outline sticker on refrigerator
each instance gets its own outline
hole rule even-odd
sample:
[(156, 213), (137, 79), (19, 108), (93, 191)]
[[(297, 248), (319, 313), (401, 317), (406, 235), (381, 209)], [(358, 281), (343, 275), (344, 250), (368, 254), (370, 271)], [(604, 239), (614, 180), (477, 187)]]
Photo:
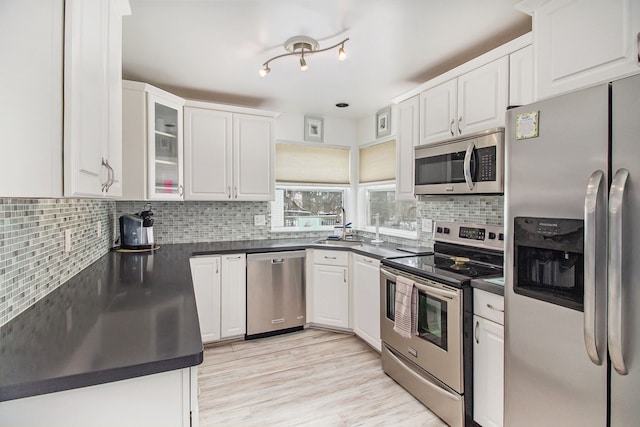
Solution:
[(516, 115), (516, 139), (519, 140), (533, 138), (539, 137), (538, 136), (539, 111), (533, 111)]

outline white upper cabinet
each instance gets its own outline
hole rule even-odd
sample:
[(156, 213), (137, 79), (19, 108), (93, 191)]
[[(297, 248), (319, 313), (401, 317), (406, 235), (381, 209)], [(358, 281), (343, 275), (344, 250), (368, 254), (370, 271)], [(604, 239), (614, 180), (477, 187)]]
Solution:
[(183, 99), (165, 91), (144, 83), (123, 80), (123, 178), (124, 182), (122, 198), (134, 200), (182, 200), (184, 192), (183, 175)]
[(457, 109), (458, 113), (456, 129), (460, 135), (464, 135), (491, 128), (505, 126), (505, 115), (508, 99), (509, 77), (509, 60), (506, 56), (462, 75), (458, 79), (458, 104)]
[(435, 142), (456, 136), (458, 134), (456, 126), (457, 114), (457, 79), (453, 79), (425, 91), (420, 94), (420, 145)]
[(121, 104), (121, 71), (122, 15), (130, 13), (127, 0), (100, 0), (92, 1), (66, 0), (65, 5), (64, 115), (64, 196), (119, 196), (121, 192), (122, 135), (121, 124), (122, 117)]
[(420, 94), (420, 102), (421, 144), (431, 143), (492, 128), (504, 126), (504, 117), (508, 100), (509, 70), (509, 60), (508, 55), (500, 58), (427, 90)]
[(185, 132), (185, 166), (186, 170), (185, 181), (185, 200), (218, 200), (231, 199), (232, 177), (231, 171), (232, 153), (232, 114), (227, 112), (190, 107), (185, 107), (184, 112)]
[(509, 54), (509, 105), (512, 106), (526, 105), (535, 101), (534, 59), (533, 52), (533, 45), (528, 46)]
[[(275, 198), (274, 139), (275, 114), (258, 110), (231, 107), (194, 101), (187, 101), (184, 114), (185, 120), (185, 200), (194, 200), (269, 201)], [(250, 110), (251, 114), (241, 112)]]
[(0, 8), (0, 50), (2, 54), (2, 65), (0, 69), (0, 115), (3, 119), (3, 132), (2, 155), (0, 159), (0, 197), (61, 197), (63, 188), (62, 174), (63, 66), (64, 0), (44, 1), (24, 0), (3, 2)]
[(414, 147), (419, 144), (419, 124), (420, 116), (419, 111), (420, 103), (420, 99), (417, 95), (398, 104), (398, 109), (396, 149), (396, 200), (415, 200), (414, 189)]
[(640, 2), (636, 0), (553, 0), (547, 1), (522, 1), (517, 8), (533, 16), (534, 47), (537, 76), (537, 98), (541, 99), (562, 93), (605, 82), (639, 72), (638, 59), (638, 34), (640, 30)]

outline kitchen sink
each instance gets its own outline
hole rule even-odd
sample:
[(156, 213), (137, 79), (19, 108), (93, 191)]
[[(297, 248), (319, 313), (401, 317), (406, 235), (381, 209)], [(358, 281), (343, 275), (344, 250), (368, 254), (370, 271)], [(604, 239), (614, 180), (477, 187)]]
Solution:
[(313, 242), (313, 244), (321, 245), (325, 246), (344, 247), (349, 247), (362, 246), (364, 242), (360, 240), (347, 240), (325, 239), (321, 239)]

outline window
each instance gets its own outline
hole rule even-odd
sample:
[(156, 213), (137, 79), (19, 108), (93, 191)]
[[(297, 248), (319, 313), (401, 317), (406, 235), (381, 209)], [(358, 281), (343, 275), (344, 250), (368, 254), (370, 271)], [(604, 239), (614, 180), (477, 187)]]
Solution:
[(399, 235), (403, 237), (416, 237), (417, 230), (416, 211), (416, 201), (397, 201), (395, 197), (395, 185), (389, 184), (390, 185), (361, 186), (361, 191), (364, 191), (364, 200), (365, 228), (369, 231), (374, 231), (376, 224), (376, 217), (378, 218), (379, 224), (379, 228), (387, 234), (392, 234)]
[(307, 231), (327, 229), (333, 229), (337, 220), (342, 221), (341, 214), (341, 207), (344, 206), (345, 188), (335, 187), (328, 187), (320, 188), (316, 187), (288, 186), (277, 186), (276, 191), (276, 199), (271, 204), (272, 229), (296, 231)]

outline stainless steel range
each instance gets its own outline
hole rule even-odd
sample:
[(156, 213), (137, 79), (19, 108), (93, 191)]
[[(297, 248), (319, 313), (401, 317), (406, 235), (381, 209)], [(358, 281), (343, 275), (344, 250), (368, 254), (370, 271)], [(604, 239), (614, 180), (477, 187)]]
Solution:
[[(469, 426), (473, 424), (472, 341), (473, 306), (470, 282), (472, 278), (503, 277), (503, 228), (497, 226), (439, 222), (436, 228), (434, 254), (388, 259), (383, 259), (381, 269), (381, 314), (382, 366), (384, 371), (417, 398), (450, 426)], [(396, 322), (407, 314), (400, 302), (404, 295), (399, 293), (402, 285), (402, 290), (411, 289), (414, 302), (412, 331), (407, 338), (395, 330)], [(403, 330), (402, 325), (397, 325), (398, 330)]]

